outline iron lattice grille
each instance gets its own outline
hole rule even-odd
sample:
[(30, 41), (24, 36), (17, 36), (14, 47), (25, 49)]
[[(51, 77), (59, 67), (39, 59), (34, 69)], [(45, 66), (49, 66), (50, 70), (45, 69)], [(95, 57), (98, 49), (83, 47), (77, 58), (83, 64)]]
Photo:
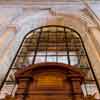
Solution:
[[(14, 73), (20, 68), (23, 68), (28, 66), (26, 65), (32, 64), (44, 62), (60, 62), (62, 63), (74, 65), (81, 69), (82, 71), (86, 73), (85, 80), (85, 81), (82, 86), (82, 89), (85, 96), (88, 95), (93, 95), (94, 93), (99, 94), (99, 92), (97, 88), (96, 77), (94, 77), (93, 69), (92, 71), (91, 69), (92, 67), (88, 57), (82, 40), (80, 36), (77, 32), (70, 28), (61, 26), (50, 25), (48, 26), (41, 27), (30, 32), (25, 37), (21, 45), (12, 65), (9, 70), (3, 82), (1, 90), (1, 97), (5, 96), (5, 93), (12, 95), (14, 95), (15, 92), (17, 87), (14, 77)], [(99, 97), (96, 95), (97, 99)]]

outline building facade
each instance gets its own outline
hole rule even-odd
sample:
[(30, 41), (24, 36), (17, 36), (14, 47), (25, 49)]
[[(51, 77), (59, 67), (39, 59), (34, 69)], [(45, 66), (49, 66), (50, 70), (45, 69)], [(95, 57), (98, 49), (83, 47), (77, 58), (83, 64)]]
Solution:
[[(1, 9), (0, 16), (0, 58), (1, 56), (0, 63), (0, 78), (1, 90), (0, 95), (1, 93), (0, 99), (5, 98), (6, 95), (10, 95), (14, 96), (16, 91), (17, 85), (15, 85), (15, 74), (16, 70), (14, 68), (15, 66), (19, 67), (23, 68), (22, 69), (31, 64), (41, 63), (46, 62), (56, 62), (61, 63), (68, 64), (80, 67), (85, 67), (88, 65), (90, 70), (89, 75), (93, 77), (93, 78), (92, 82), (96, 84), (87, 84), (86, 87), (88, 92), (87, 93), (89, 94), (84, 93), (85, 96), (92, 95), (96, 94), (95, 95), (95, 99), (100, 99), (99, 97), (100, 89), (100, 73), (99, 69), (100, 61), (100, 40), (99, 42), (100, 36), (99, 34), (100, 30), (100, 24), (99, 20), (100, 1), (98, 0), (62, 0), (64, 1), (56, 0), (55, 1), (49, 0), (44, 0), (40, 1), (30, 0), (29, 1), (23, 0), (1, 0), (0, 3), (0, 11)], [(32, 55), (30, 56), (22, 56), (20, 55), (24, 53), (28, 55)], [(80, 41), (73, 40), (77, 37)], [(65, 35), (67, 32), (67, 36)], [(72, 38), (69, 40), (67, 39)], [(83, 58), (79, 57), (82, 56)], [(45, 34), (46, 31), (46, 36)]]

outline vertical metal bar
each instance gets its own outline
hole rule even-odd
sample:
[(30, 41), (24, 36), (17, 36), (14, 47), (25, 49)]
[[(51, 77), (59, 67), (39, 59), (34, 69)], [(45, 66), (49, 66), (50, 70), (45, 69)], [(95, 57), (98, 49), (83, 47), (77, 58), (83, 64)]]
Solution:
[(81, 55), (76, 55), (78, 58), (78, 65), (80, 65), (80, 63)]
[[(67, 39), (67, 35), (68, 33), (66, 33), (66, 28), (64, 26), (65, 42), (66, 42), (67, 59), (68, 59), (68, 64), (70, 64), (69, 50), (68, 49), (70, 49), (68, 48), (68, 39)], [(67, 49), (68, 48), (68, 49)]]
[(32, 64), (34, 64), (38, 50), (39, 45), (42, 32), (42, 28), (41, 27), (39, 35), (36, 42), (37, 42), (36, 47), (34, 53), (34, 58), (33, 56)]
[(56, 62), (58, 62), (58, 58), (57, 53), (58, 55), (57, 46), (57, 32), (58, 34), (57, 30), (57, 26), (56, 28), (56, 35), (55, 33), (56, 37)]
[(49, 37), (49, 32), (45, 34), (47, 34), (47, 38), (46, 42), (47, 40), (46, 49), (46, 53), (45, 58), (45, 62), (47, 62), (47, 56), (48, 58), (47, 52), (48, 54), (48, 49)]

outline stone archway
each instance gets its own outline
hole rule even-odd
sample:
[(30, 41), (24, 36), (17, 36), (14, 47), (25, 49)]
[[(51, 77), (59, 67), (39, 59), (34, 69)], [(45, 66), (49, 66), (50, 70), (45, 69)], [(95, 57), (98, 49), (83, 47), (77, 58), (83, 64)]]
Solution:
[[(31, 30), (40, 26), (46, 25), (50, 25), (50, 24), (54, 25), (58, 24), (56, 25), (61, 25), (68, 26), (75, 29), (76, 30), (80, 33), (80, 35), (82, 38), (86, 47), (88, 54), (91, 58), (90, 58), (93, 62), (94, 64), (94, 59), (93, 61), (92, 57), (96, 57), (98, 60), (97, 56), (96, 51), (93, 47), (93, 45), (91, 41), (89, 36), (88, 35), (86, 28), (84, 24), (84, 22), (79, 22), (82, 20), (78, 17), (73, 16), (75, 15), (54, 16), (49, 15), (51, 16), (47, 19), (49, 20), (45, 20), (49, 14), (47, 12), (47, 15), (43, 15), (43, 17), (38, 17), (36, 20), (33, 16), (25, 17), (27, 18), (23, 20), (25, 21), (20, 21), (24, 19), (20, 19), (19, 22), (14, 23), (17, 30), (21, 30), (13, 33), (17, 35), (14, 35), (14, 39), (15, 39), (12, 44), (11, 42), (9, 45), (11, 49), (10, 48), (10, 52), (8, 49), (4, 51), (7, 52), (3, 54), (4, 58), (2, 58), (2, 66), (7, 69), (7, 66), (10, 66), (10, 63), (12, 66), (11, 62), (12, 62), (16, 52), (18, 53), (17, 51), (25, 35)], [(6, 71), (3, 74), (5, 77)], [(5, 60), (6, 55), (8, 58), (6, 59)], [(92, 49), (94, 50), (90, 52), (91, 49)], [(14, 48), (17, 46), (17, 49)], [(10, 36), (10, 32), (8, 32), (9, 34)], [(10, 62), (9, 59), (10, 58), (11, 58)], [(7, 62), (7, 64), (4, 63)], [(2, 79), (4, 78), (3, 76)], [(34, 25), (33, 23), (34, 21)], [(22, 34), (23, 32), (23, 36)], [(18, 40), (19, 38), (19, 42)]]

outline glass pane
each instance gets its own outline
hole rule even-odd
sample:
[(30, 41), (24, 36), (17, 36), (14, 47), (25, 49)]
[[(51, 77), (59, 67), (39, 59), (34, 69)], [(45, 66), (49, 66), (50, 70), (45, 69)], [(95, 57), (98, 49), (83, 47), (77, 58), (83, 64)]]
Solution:
[(57, 31), (64, 31), (64, 28), (60, 27), (59, 28), (58, 26)]
[(58, 61), (59, 62), (63, 63), (68, 64), (68, 61), (67, 56), (57, 56), (58, 58), (57, 57)]
[(59, 51), (58, 50), (57, 55), (67, 55), (67, 51)]
[(50, 51), (52, 52), (48, 51), (47, 54), (48, 55), (56, 55), (56, 51)]
[(32, 64), (33, 57), (29, 57), (27, 58), (28, 60), (28, 64)]
[(37, 55), (46, 55), (46, 51), (39, 51), (41, 52), (37, 52)]
[(70, 50), (69, 55), (76, 55), (76, 52), (74, 51), (75, 52), (71, 51)]
[(64, 38), (65, 34), (66, 33), (60, 33), (62, 32), (58, 33), (57, 34), (57, 39), (63, 40), (65, 37)]
[(49, 29), (48, 30), (52, 32), (56, 32), (56, 27), (49, 27)]
[[(14, 86), (14, 84), (4, 84), (4, 85), (1, 92), (0, 93), (0, 98), (3, 98), (7, 95), (11, 95), (12, 90)], [(3, 100), (5, 99), (0, 99)]]
[(56, 62), (56, 56), (47, 56), (47, 62)]
[(34, 51), (29, 53), (28, 52), (28, 56), (34, 56)]
[(35, 63), (38, 63), (45, 62), (45, 56), (36, 56)]
[(83, 92), (85, 96), (90, 95), (94, 96), (92, 95), (94, 95), (95, 98), (99, 100), (100, 98), (100, 94), (99, 94), (97, 89), (96, 84), (83, 84), (82, 87)]
[(56, 47), (56, 43), (50, 42), (49, 44), (48, 42), (48, 47)]
[(86, 56), (80, 56), (80, 66), (86, 67), (90, 67), (89, 66), (88, 60)]
[(44, 27), (46, 28), (43, 28), (43, 31), (48, 31), (48, 28)]
[(75, 65), (78, 64), (78, 57), (76, 56), (70, 56), (70, 63), (71, 65)]
[(7, 81), (10, 81), (7, 83), (12, 84), (15, 80), (15, 75), (16, 69), (14, 70), (15, 69), (11, 70), (7, 78)]

